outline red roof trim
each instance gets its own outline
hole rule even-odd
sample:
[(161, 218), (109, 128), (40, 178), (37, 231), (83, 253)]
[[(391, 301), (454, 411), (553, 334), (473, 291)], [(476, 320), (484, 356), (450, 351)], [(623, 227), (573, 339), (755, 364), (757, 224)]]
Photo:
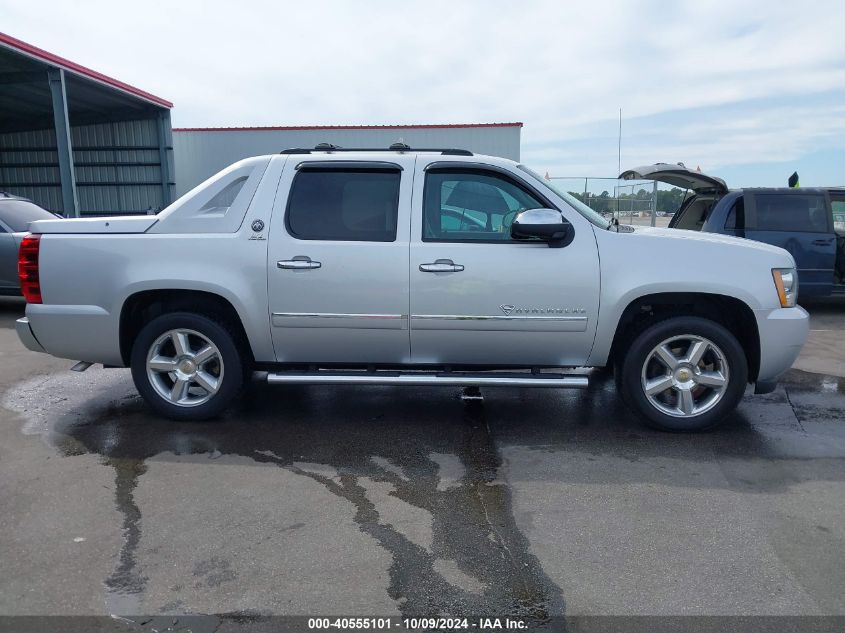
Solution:
[(511, 122), (509, 123), (482, 123), (460, 124), (432, 124), (410, 125), (332, 125), (310, 126), (268, 126), (246, 127), (201, 127), (173, 128), (173, 132), (257, 131), (298, 131), (321, 130), (369, 130), (392, 129), (441, 129), (460, 128), (523, 127), (523, 122)]
[(17, 39), (4, 33), (0, 32), (0, 43), (24, 54), (63, 68), (67, 70), (112, 87), (163, 107), (170, 108), (174, 107), (171, 102), (135, 87), (78, 64)]

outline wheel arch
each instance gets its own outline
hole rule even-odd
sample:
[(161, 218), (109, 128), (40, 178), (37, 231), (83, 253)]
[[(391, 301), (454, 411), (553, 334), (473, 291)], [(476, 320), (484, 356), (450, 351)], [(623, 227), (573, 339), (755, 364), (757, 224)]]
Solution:
[(725, 327), (736, 337), (746, 355), (749, 373), (749, 382), (754, 382), (758, 375), (760, 364), (760, 343), (758, 327), (752, 308), (742, 300), (728, 295), (698, 292), (660, 292), (640, 296), (630, 301), (623, 311), (616, 325), (607, 361), (607, 365), (614, 365), (625, 353), (636, 336), (649, 325), (675, 316), (696, 316), (709, 319)]
[(165, 288), (142, 290), (131, 294), (124, 301), (120, 311), (119, 330), (120, 352), (124, 365), (129, 366), (134, 341), (143, 326), (151, 320), (161, 315), (174, 312), (191, 312), (214, 317), (229, 325), (237, 338), (237, 342), (247, 355), (250, 362), (254, 364), (254, 354), (240, 314), (233, 304), (226, 298), (213, 292), (188, 289)]

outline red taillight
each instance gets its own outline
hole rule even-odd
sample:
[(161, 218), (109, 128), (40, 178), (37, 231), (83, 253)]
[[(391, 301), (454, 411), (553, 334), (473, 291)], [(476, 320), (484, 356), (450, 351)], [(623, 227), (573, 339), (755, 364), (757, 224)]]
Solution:
[(20, 245), (18, 263), (18, 272), (20, 285), (22, 293), (28, 303), (42, 303), (39, 273), (39, 261), (40, 235), (28, 235), (24, 237)]

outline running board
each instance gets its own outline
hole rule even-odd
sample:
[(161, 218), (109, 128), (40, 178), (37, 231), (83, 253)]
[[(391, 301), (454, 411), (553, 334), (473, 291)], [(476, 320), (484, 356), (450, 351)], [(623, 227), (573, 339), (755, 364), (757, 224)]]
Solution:
[(508, 386), (563, 388), (587, 388), (589, 383), (587, 375), (577, 374), (533, 373), (492, 373), (443, 372), (439, 373), (385, 371), (339, 371), (320, 370), (308, 372), (270, 372), (267, 376), (267, 382), (273, 384), (353, 385), (397, 385), (422, 386)]

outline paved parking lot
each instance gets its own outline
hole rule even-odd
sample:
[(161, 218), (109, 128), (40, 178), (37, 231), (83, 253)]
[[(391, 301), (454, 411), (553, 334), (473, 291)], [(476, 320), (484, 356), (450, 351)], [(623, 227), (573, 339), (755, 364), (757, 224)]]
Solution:
[(608, 378), (596, 378), (586, 392), (515, 389), (486, 390), (482, 401), (462, 400), (460, 389), (273, 387), (255, 383), (238, 409), (213, 424), (176, 424), (151, 417), (134, 390), (128, 371), (93, 368), (82, 374), (68, 372), (71, 363), (26, 351), (18, 342), (12, 325), (24, 306), (16, 300), (0, 300), (0, 614), (168, 614), (201, 613), (380, 615), (511, 614), (538, 620), (554, 614), (812, 614), (845, 614), (845, 301), (814, 304), (811, 343), (786, 381), (773, 395), (746, 399), (733, 419), (714, 432), (688, 436), (657, 433), (642, 427), (621, 405)]

